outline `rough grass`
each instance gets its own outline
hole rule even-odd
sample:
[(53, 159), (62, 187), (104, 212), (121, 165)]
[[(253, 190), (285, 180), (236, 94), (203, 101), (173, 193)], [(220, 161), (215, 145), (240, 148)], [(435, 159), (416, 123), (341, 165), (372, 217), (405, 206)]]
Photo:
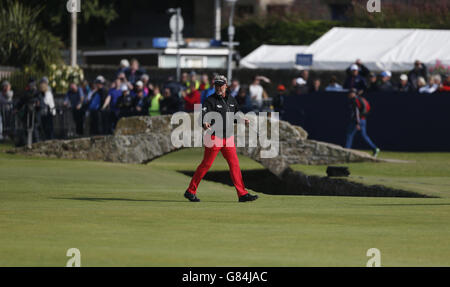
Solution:
[[(130, 165), (99, 162), (39, 159), (0, 153), (0, 266), (66, 266), (66, 250), (74, 247), (81, 250), (81, 266), (366, 266), (366, 251), (373, 247), (380, 249), (382, 266), (450, 266), (450, 228), (450, 199), (366, 198), (295, 196), (273, 196), (262, 194), (258, 201), (244, 204), (237, 203), (235, 191), (227, 185), (204, 181), (199, 188), (200, 203), (194, 204), (185, 201), (182, 195), (190, 179), (176, 170), (194, 170), (201, 159), (201, 150), (187, 150), (165, 156), (147, 165)], [(247, 158), (240, 157), (243, 169), (262, 169), (260, 165)], [(213, 170), (226, 170), (226, 163), (219, 154)], [(430, 172), (429, 177), (443, 178), (444, 174)], [(376, 175), (392, 179), (390, 173)], [(356, 169), (352, 166), (350, 170), (356, 174)], [(316, 172), (323, 172), (318, 166)]]

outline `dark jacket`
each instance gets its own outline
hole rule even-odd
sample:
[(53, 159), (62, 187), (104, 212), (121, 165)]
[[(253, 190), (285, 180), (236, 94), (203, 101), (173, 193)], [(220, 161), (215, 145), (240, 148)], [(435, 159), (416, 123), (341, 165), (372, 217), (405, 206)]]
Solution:
[(162, 115), (173, 114), (179, 111), (180, 101), (178, 95), (171, 95), (173, 96), (163, 98), (160, 103), (160, 111)]
[(390, 92), (394, 90), (394, 88), (391, 82), (389, 81), (385, 81), (387, 82), (382, 82), (379, 87), (379, 90), (383, 92)]
[(126, 94), (123, 94), (118, 98), (117, 103), (117, 108), (119, 108), (119, 117), (126, 117), (133, 116), (135, 111), (135, 108), (137, 104), (135, 97), (130, 93)]
[(346, 89), (350, 89), (354, 88), (358, 90), (359, 91), (361, 90), (366, 92), (367, 86), (365, 79), (361, 76), (359, 75), (355, 76), (351, 75), (353, 76), (348, 77), (345, 82), (343, 87)]
[(400, 82), (398, 85), (397, 90), (399, 92), (405, 93), (412, 92), (413, 90), (413, 89), (410, 83), (408, 81), (405, 86), (402, 86)]
[(428, 74), (426, 66), (423, 64), (422, 64), (420, 69), (416, 70), (417, 69), (412, 69), (408, 74), (408, 80), (414, 89), (416, 89), (418, 88), (417, 81), (419, 77), (422, 77), (426, 80), (424, 81), (428, 81)]
[(220, 138), (229, 137), (234, 135), (234, 115), (240, 111), (239, 105), (235, 98), (230, 95), (228, 90), (225, 97), (220, 96), (215, 93), (207, 98), (202, 108), (202, 123), (209, 122), (213, 126), (215, 121), (204, 117), (210, 112), (216, 112), (220, 114), (222, 118), (222, 127), (214, 127), (217, 133), (212, 133)]

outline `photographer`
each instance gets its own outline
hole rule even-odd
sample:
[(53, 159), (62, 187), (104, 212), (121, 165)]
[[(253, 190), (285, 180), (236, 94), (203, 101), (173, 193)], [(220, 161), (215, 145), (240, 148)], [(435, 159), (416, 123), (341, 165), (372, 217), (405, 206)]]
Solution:
[(15, 146), (21, 146), (26, 144), (30, 147), (33, 142), (37, 142), (40, 138), (39, 134), (40, 124), (40, 116), (38, 116), (40, 109), (43, 104), (40, 99), (35, 80), (34, 79), (30, 79), (25, 90), (24, 96), (20, 98), (14, 110), (14, 112), (17, 116), (19, 123), (23, 128), (17, 130), (18, 134), (15, 140)]

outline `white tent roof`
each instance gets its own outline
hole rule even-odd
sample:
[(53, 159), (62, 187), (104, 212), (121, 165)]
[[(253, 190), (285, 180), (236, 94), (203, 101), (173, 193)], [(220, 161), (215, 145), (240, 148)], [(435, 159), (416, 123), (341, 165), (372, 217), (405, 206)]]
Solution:
[(419, 60), (428, 65), (434, 65), (437, 59), (446, 65), (450, 65), (450, 30), (406, 29), (349, 28), (342, 28), (336, 27), (329, 31), (302, 52), (306, 54), (313, 54), (313, 70), (344, 70), (358, 58), (370, 69), (375, 70), (405, 71), (411, 69), (415, 60)]
[(300, 54), (308, 47), (305, 46), (277, 45), (262, 45), (256, 49), (249, 54), (240, 61), (240, 67), (243, 67), (253, 69), (259, 68), (278, 69), (292, 69), (296, 67), (295, 62), (296, 58), (296, 54)]

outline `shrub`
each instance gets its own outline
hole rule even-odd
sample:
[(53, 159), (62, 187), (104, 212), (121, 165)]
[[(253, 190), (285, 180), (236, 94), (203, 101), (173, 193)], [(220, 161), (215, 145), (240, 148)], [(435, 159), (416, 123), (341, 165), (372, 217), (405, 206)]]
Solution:
[(28, 66), (37, 71), (46, 71), (52, 63), (58, 63), (62, 62), (60, 50), (62, 43), (59, 38), (42, 28), (38, 21), (38, 17), (42, 11), (42, 7), (28, 7), (16, 0), (8, 0), (0, 11), (0, 64), (10, 66), (22, 68)]

